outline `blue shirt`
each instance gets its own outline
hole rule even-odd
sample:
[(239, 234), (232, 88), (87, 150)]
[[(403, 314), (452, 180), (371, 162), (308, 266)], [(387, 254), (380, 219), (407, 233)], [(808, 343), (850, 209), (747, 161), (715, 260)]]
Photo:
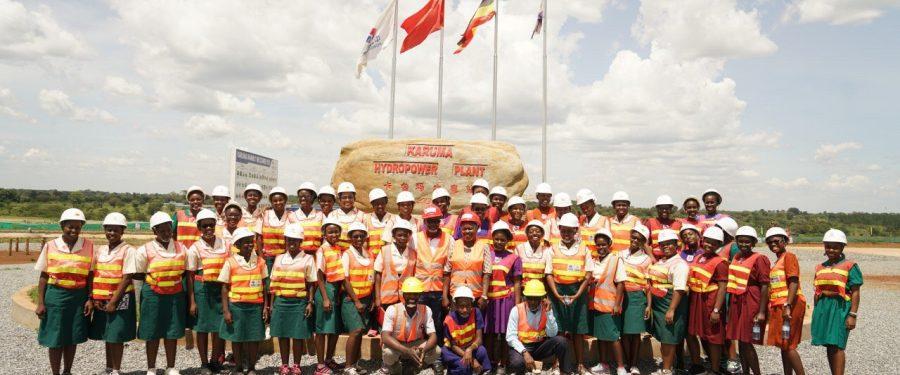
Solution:
[[(525, 352), (525, 345), (519, 340), (518, 336), (519, 314), (515, 305), (510, 312), (507, 327), (506, 340), (510, 347), (520, 353)], [(546, 337), (553, 337), (557, 335), (558, 331), (558, 326), (552, 311), (546, 312), (547, 320), (545, 329)], [(530, 326), (535, 327), (539, 325), (543, 311), (543, 307), (536, 312), (532, 312), (526, 305), (526, 318)]]

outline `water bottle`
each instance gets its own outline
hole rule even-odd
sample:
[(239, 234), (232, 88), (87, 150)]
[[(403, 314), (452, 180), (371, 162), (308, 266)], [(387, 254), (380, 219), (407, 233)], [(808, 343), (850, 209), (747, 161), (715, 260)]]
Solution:
[(782, 337), (783, 341), (785, 341), (789, 340), (790, 336), (790, 329), (791, 331), (790, 323), (787, 319), (783, 322), (782, 329)]
[(760, 341), (761, 339), (761, 328), (759, 322), (755, 322), (752, 328), (752, 340), (755, 341)]

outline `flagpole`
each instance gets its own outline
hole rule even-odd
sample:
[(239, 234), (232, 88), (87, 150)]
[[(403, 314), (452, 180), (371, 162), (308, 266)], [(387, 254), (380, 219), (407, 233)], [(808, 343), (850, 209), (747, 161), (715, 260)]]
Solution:
[(543, 91), (543, 116), (542, 139), (542, 181), (547, 181), (547, 142), (548, 112), (548, 81), (547, 58), (547, 40), (549, 32), (548, 25), (548, 16), (549, 0), (545, 0), (545, 4), (543, 18)]
[(391, 81), (390, 115), (389, 126), (389, 139), (394, 139), (395, 108), (396, 88), (396, 73), (398, 49), (398, 44), (399, 40), (398, 36), (399, 30), (399, 3), (394, 4), (393, 39), (394, 37)]
[(439, 71), (438, 94), (438, 108), (437, 131), (437, 138), (440, 139), (442, 138), (442, 117), (443, 77), (444, 43), (444, 27), (442, 26), (440, 33), (440, 41), (439, 64)]
[(493, 90), (492, 117), (491, 140), (496, 141), (497, 125), (497, 112), (498, 108), (497, 103), (498, 77), (498, 46), (500, 4), (500, 0), (496, 0), (494, 22), (494, 40), (493, 63)]

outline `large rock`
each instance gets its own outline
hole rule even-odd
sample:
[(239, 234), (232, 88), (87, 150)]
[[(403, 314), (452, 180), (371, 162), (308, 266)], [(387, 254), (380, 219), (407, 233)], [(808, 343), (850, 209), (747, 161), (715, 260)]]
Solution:
[(369, 211), (368, 192), (373, 188), (383, 188), (389, 196), (388, 210), (396, 212), (395, 197), (400, 191), (409, 190), (416, 198), (416, 212), (420, 211), (430, 200), (432, 191), (439, 186), (446, 188), (451, 194), (452, 209), (457, 210), (468, 204), (471, 184), (478, 178), (485, 178), (492, 186), (502, 186), (506, 188), (510, 196), (523, 194), (529, 182), (519, 155), (514, 146), (508, 143), (487, 141), (454, 141), (435, 139), (417, 139), (395, 140), (374, 139), (361, 141), (344, 146), (332, 176), (332, 186), (337, 187), (340, 182), (351, 181), (357, 189), (357, 206)]

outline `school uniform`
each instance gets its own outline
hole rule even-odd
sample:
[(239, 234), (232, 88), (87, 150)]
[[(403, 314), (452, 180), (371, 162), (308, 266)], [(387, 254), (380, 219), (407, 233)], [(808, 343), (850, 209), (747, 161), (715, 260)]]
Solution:
[[(755, 318), (759, 311), (761, 300), (761, 289), (763, 285), (769, 284), (770, 262), (766, 256), (755, 252), (746, 257), (738, 253), (729, 266), (729, 272), (727, 290), (731, 297), (729, 303), (726, 336), (727, 340), (737, 340), (741, 342), (762, 345), (762, 340), (753, 340), (752, 332)], [(761, 337), (764, 336), (765, 322), (760, 322)]]
[[(579, 289), (587, 274), (593, 272), (593, 264), (590, 252), (580, 241), (575, 241), (571, 246), (567, 246), (562, 243), (553, 247), (551, 274), (553, 278), (558, 293), (562, 296), (573, 296)], [(550, 300), (553, 306), (553, 310), (560, 332), (576, 334), (585, 334), (589, 332), (588, 320), (584, 318), (588, 315), (588, 294), (586, 290), (582, 295), (568, 304), (550, 294)]]
[[(687, 329), (687, 321), (689, 309), (687, 294), (687, 282), (689, 271), (689, 266), (680, 256), (675, 255), (667, 259), (661, 260), (649, 267), (648, 272), (650, 283), (650, 290), (652, 297), (652, 305), (651, 332), (659, 343), (675, 345), (681, 343), (685, 336)], [(675, 309), (673, 323), (669, 325), (666, 320), (666, 315), (671, 305), (674, 293), (680, 291), (685, 293)]]
[(521, 222), (521, 224), (513, 224), (508, 217), (505, 221), (506, 221), (510, 228), (512, 235), (508, 245), (512, 252), (515, 252), (519, 245), (528, 241), (527, 237), (526, 228), (527, 222)]
[[(799, 285), (799, 276), (800, 270), (797, 255), (786, 250), (772, 268), (770, 272), (769, 309), (767, 316), (769, 333), (766, 344), (784, 349), (796, 349), (802, 338), (804, 316), (806, 311), (806, 299)], [(796, 276), (798, 283), (795, 300), (790, 307), (789, 318), (790, 330), (787, 341), (782, 336), (782, 326), (784, 322), (783, 313), (788, 295), (787, 279)]]
[(363, 220), (367, 228), (368, 239), (367, 242), (368, 247), (373, 257), (378, 255), (384, 245), (390, 242), (391, 233), (385, 230), (389, 228), (392, 228), (396, 215), (386, 212), (380, 220), (374, 212), (372, 213), (365, 214)]
[(341, 320), (344, 332), (350, 332), (367, 327), (369, 323), (369, 310), (372, 303), (374, 287), (374, 259), (368, 254), (362, 254), (352, 245), (342, 255), (341, 261), (344, 277), (349, 283), (358, 300), (364, 307), (363, 314), (358, 311), (353, 300), (347, 291), (342, 292), (342, 301), (340, 305), (341, 313)]
[(374, 262), (374, 272), (382, 274), (380, 279), (381, 285), (376, 286), (379, 290), (381, 300), (377, 302), (384, 308), (393, 304), (400, 302), (401, 289), (402, 281), (409, 277), (414, 276), (415, 271), (416, 255), (414, 249), (407, 249), (401, 254), (395, 243), (392, 243), (385, 246), (382, 251), (378, 254)]
[(622, 314), (612, 315), (613, 309), (619, 302), (616, 296), (618, 283), (624, 282), (627, 278), (624, 264), (620, 256), (615, 253), (610, 253), (602, 259), (592, 259), (593, 265), (592, 270), (593, 282), (589, 290), (590, 302), (590, 332), (592, 336), (601, 341), (613, 342), (618, 341), (621, 337), (623, 323)]
[(275, 257), (285, 252), (285, 247), (284, 230), (285, 226), (295, 222), (295, 216), (285, 209), (280, 218), (273, 209), (267, 209), (256, 222), (256, 224), (254, 232), (262, 236), (262, 248), (261, 254), (266, 264), (267, 268), (271, 269)]
[[(444, 326), (445, 345), (441, 350), (441, 359), (449, 375), (472, 375), (473, 371), (471, 366), (461, 364), (461, 357), (450, 348), (457, 346), (465, 350), (469, 349), (473, 345), (478, 333), (476, 332), (484, 330), (484, 322), (480, 311), (476, 308), (470, 312), (468, 317), (463, 318), (455, 311), (450, 312), (445, 319)], [(481, 365), (483, 372), (491, 372), (491, 363), (486, 349), (482, 344), (473, 349), (472, 358)]]
[(515, 252), (522, 260), (522, 266), (523, 270), (522, 277), (522, 285), (526, 284), (529, 280), (538, 280), (545, 284), (545, 277), (552, 272), (552, 258), (553, 250), (549, 243), (542, 240), (537, 249), (534, 249), (529, 242), (525, 242), (517, 246)]
[(325, 277), (324, 284), (325, 293), (331, 303), (332, 307), (331, 311), (325, 311), (323, 306), (324, 302), (324, 297), (317, 287), (314, 297), (316, 314), (315, 319), (315, 333), (320, 334), (337, 334), (341, 333), (341, 312), (340, 301), (338, 298), (345, 276), (343, 269), (340, 249), (333, 246), (325, 241), (320, 247), (316, 254), (317, 269), (323, 272)]
[(154, 240), (139, 247), (135, 252), (133, 269), (125, 268), (125, 273), (145, 273), (145, 279), (140, 292), (140, 315), (137, 338), (145, 341), (159, 339), (175, 339), (182, 338), (185, 333), (187, 313), (187, 300), (183, 282), (184, 272), (188, 270), (187, 249), (179, 242), (171, 239), (165, 248), (158, 241)]
[(265, 339), (265, 326), (263, 320), (263, 306), (264, 280), (268, 278), (268, 269), (263, 261), (259, 259), (255, 253), (251, 253), (249, 261), (239, 254), (233, 254), (228, 257), (220, 272), (218, 281), (224, 284), (229, 284), (228, 303), (233, 322), (229, 324), (223, 320), (220, 326), (219, 335), (223, 340), (240, 343), (261, 341)]
[[(123, 343), (133, 340), (136, 336), (137, 322), (135, 293), (133, 283), (129, 283), (112, 313), (98, 309), (94, 309), (91, 321), (89, 337), (93, 340), (100, 340), (110, 343)], [(122, 242), (110, 250), (109, 245), (103, 245), (97, 248), (95, 259), (91, 298), (96, 301), (109, 301), (123, 278), (126, 265), (133, 267), (135, 247)]]
[(89, 289), (87, 283), (94, 259), (94, 246), (92, 241), (79, 237), (71, 248), (60, 237), (46, 243), (43, 247), (36, 263), (34, 269), (48, 274), (47, 286), (44, 296), (45, 315), (41, 318), (38, 333), (38, 341), (41, 346), (55, 348), (79, 344), (88, 340), (89, 318), (84, 316), (84, 305), (89, 299)]
[(609, 228), (612, 235), (612, 242), (610, 248), (610, 252), (619, 252), (628, 253), (630, 246), (630, 241), (631, 231), (640, 220), (635, 216), (631, 214), (626, 214), (620, 221), (615, 214), (609, 218)]
[[(863, 275), (858, 265), (855, 261), (848, 260), (843, 255), (837, 262), (826, 261), (817, 266), (815, 282), (817, 299), (813, 310), (811, 327), (812, 345), (821, 346), (833, 346), (843, 350), (846, 346), (849, 335), (845, 323), (851, 307), (850, 292), (851, 288), (863, 285)], [(823, 291), (828, 291), (838, 293), (834, 296), (824, 296)]]
[(269, 292), (274, 295), (272, 306), (270, 324), (270, 336), (281, 338), (304, 339), (312, 337), (313, 327), (313, 320), (306, 317), (305, 313), (309, 300), (309, 293), (314, 292), (309, 288), (315, 288), (318, 279), (316, 262), (314, 256), (304, 252), (300, 252), (293, 258), (289, 252), (276, 257), (272, 271)]
[(518, 256), (507, 249), (493, 249), (489, 258), (492, 262), (491, 269), (491, 282), (487, 293), (488, 301), (485, 310), (485, 333), (501, 334), (506, 332), (510, 311), (516, 305), (516, 297), (514, 289), (515, 281), (522, 276), (522, 261)]
[(203, 333), (218, 333), (223, 318), (222, 313), (221, 284), (218, 280), (221, 270), (230, 254), (224, 241), (219, 238), (215, 239), (212, 246), (201, 238), (188, 249), (188, 269), (195, 268), (196, 272), (193, 282), (193, 290), (195, 302), (197, 306), (197, 317), (191, 317), (189, 326), (196, 332)]
[(652, 261), (651, 257), (642, 251), (636, 253), (632, 253), (627, 249), (621, 253), (626, 275), (626, 279), (624, 283), (626, 295), (623, 301), (622, 309), (623, 325), (623, 334), (641, 334), (647, 330), (647, 325), (644, 319), (644, 313), (648, 303), (646, 295), (646, 291), (648, 287), (648, 283), (646, 275), (650, 266)]
[(338, 248), (343, 252), (350, 247), (349, 236), (348, 230), (351, 223), (356, 222), (365, 224), (364, 220), (365, 218), (365, 213), (358, 209), (354, 208), (348, 212), (346, 212), (339, 208), (337, 208), (329, 213), (327, 217), (337, 220), (341, 227), (341, 231), (340, 238), (336, 246)]
[(174, 235), (173, 239), (179, 242), (187, 248), (200, 239), (200, 231), (196, 224), (196, 216), (189, 210), (177, 210), (171, 217), (174, 231)]
[(716, 324), (711, 323), (709, 318), (715, 308), (716, 296), (718, 292), (718, 282), (728, 281), (728, 261), (714, 254), (708, 257), (703, 253), (699, 253), (691, 264), (688, 279), (688, 285), (690, 290), (689, 299), (688, 333), (712, 344), (719, 345), (723, 344), (725, 340), (725, 320), (724, 301), (720, 313), (720, 319)]
[(599, 213), (595, 213), (591, 218), (587, 218), (586, 215), (579, 215), (579, 222), (580, 230), (579, 228), (580, 241), (587, 247), (590, 252), (592, 257), (596, 258), (598, 255), (598, 250), (594, 240), (594, 237), (601, 228), (609, 229), (609, 219)]
[(650, 230), (650, 237), (648, 240), (648, 244), (651, 248), (651, 254), (657, 259), (662, 258), (663, 254), (658, 240), (658, 236), (661, 230), (665, 229), (669, 229), (673, 230), (677, 233), (679, 233), (682, 226), (682, 222), (676, 219), (670, 219), (666, 221), (661, 220), (658, 218), (649, 218), (644, 221), (644, 225)]
[(314, 255), (317, 250), (322, 243), (323, 239), (323, 235), (321, 226), (324, 219), (324, 214), (320, 210), (313, 208), (308, 214), (299, 209), (291, 213), (295, 219), (291, 222), (299, 223), (303, 229), (303, 240), (300, 246), (301, 250)]

